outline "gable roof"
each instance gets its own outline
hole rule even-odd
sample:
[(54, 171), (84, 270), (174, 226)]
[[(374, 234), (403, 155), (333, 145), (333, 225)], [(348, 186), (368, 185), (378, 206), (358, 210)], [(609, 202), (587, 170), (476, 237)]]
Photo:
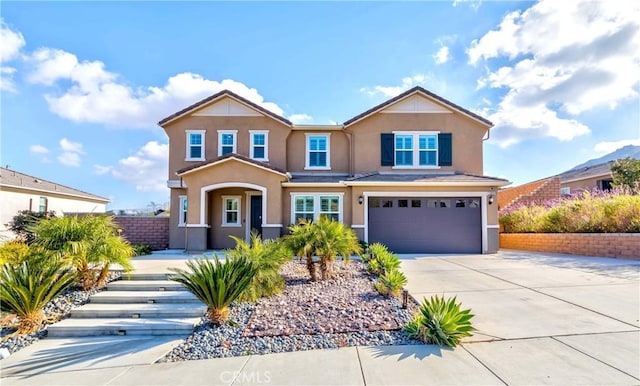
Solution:
[(29, 175), (5, 168), (0, 167), (0, 186), (5, 187), (27, 190), (45, 193), (75, 197), (77, 198), (108, 203), (110, 200), (106, 198), (83, 191), (42, 179)]
[(179, 176), (204, 168), (216, 165), (230, 160), (234, 160), (262, 168), (267, 170), (284, 176), (288, 178), (289, 177), (286, 171), (275, 167), (267, 163), (255, 160), (239, 154), (234, 153), (230, 153), (212, 160), (200, 162), (178, 170), (176, 173)]
[(203, 99), (177, 112), (166, 117), (157, 123), (160, 127), (191, 112), (226, 96), (236, 100), (237, 101), (248, 106), (253, 109), (259, 111), (259, 112), (285, 124), (285, 125), (292, 126), (292, 122), (287, 119), (264, 108), (251, 101), (236, 94), (226, 89)]
[(469, 117), (481, 123), (489, 128), (493, 126), (492, 122), (452, 102), (429, 91), (420, 86), (416, 86), (356, 116), (344, 122), (344, 126), (346, 127), (382, 110), (387, 107), (416, 93), (420, 93), (429, 99), (434, 100), (450, 108), (451, 109)]

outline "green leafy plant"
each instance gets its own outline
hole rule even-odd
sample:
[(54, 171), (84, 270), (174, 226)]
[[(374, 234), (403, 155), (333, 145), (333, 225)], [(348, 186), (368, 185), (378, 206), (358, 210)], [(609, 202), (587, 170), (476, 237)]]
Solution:
[(0, 309), (4, 312), (16, 314), (19, 318), (18, 333), (28, 334), (39, 330), (45, 321), (43, 310), (46, 304), (74, 283), (75, 276), (70, 267), (66, 266), (63, 262), (52, 258), (44, 251), (33, 252), (30, 256), (17, 266), (13, 266), (6, 264), (0, 267), (0, 300)]
[(372, 256), (368, 262), (368, 270), (373, 274), (381, 276), (388, 272), (394, 271), (400, 268), (401, 263), (397, 255), (393, 254), (388, 251), (380, 252)]
[(315, 232), (316, 229), (311, 222), (305, 219), (301, 219), (298, 223), (290, 226), (288, 235), (284, 237), (284, 243), (297, 257), (305, 259), (307, 268), (311, 281), (317, 281), (318, 277), (315, 262), (313, 258), (314, 254)]
[(140, 256), (149, 255), (152, 253), (152, 249), (150, 245), (146, 244), (133, 244), (131, 246), (133, 250), (133, 256)]
[(85, 290), (105, 284), (111, 264), (118, 264), (126, 271), (130, 271), (132, 267), (130, 260), (133, 255), (133, 250), (128, 242), (117, 234), (117, 228), (112, 217), (101, 215), (87, 215), (85, 216), (74, 216), (41, 220), (32, 228), (35, 236), (34, 244), (53, 252), (55, 256), (68, 262), (75, 268), (79, 283)]
[(47, 219), (56, 218), (56, 213), (52, 211), (35, 212), (30, 210), (22, 210), (17, 213), (7, 225), (9, 230), (15, 233), (18, 239), (28, 244), (32, 244), (35, 239), (33, 232), (33, 228), (40, 220)]
[(330, 280), (333, 276), (333, 268), (334, 262), (337, 256), (342, 256), (344, 261), (348, 261), (351, 254), (360, 254), (362, 251), (359, 243), (354, 231), (342, 223), (330, 219), (326, 216), (320, 216), (316, 223), (311, 224), (315, 227), (313, 248), (314, 252), (320, 259), (320, 268), (322, 280)]
[(640, 194), (640, 159), (628, 157), (626, 158), (616, 160), (611, 167), (611, 171), (613, 179), (613, 185), (616, 187), (624, 187), (635, 190), (636, 194)]
[(27, 259), (30, 254), (30, 249), (29, 245), (22, 241), (18, 240), (10, 240), (0, 245), (0, 265), (8, 264), (12, 266), (20, 265), (23, 261)]
[(456, 296), (447, 300), (442, 296), (434, 295), (430, 299), (424, 298), (422, 304), (412, 320), (405, 326), (404, 333), (410, 337), (419, 339), (429, 344), (436, 344), (443, 346), (456, 347), (462, 338), (472, 336), (474, 329), (471, 322), (473, 315), (470, 309), (461, 310), (461, 303), (456, 302)]
[(254, 263), (257, 268), (257, 272), (253, 277), (250, 284), (240, 297), (239, 300), (252, 302), (262, 297), (270, 296), (281, 292), (285, 285), (284, 280), (280, 274), (279, 271), (283, 264), (291, 259), (291, 253), (281, 240), (271, 240), (263, 241), (257, 233), (252, 232), (250, 242), (248, 243), (237, 237), (231, 236), (236, 242), (236, 248), (227, 251), (228, 256), (232, 258), (246, 257)]
[(184, 270), (175, 268), (171, 269), (176, 275), (171, 277), (171, 280), (181, 283), (201, 301), (208, 307), (207, 315), (212, 324), (223, 324), (228, 318), (230, 304), (241, 296), (249, 286), (258, 269), (254, 263), (246, 256), (226, 257), (223, 263), (215, 253), (212, 260), (208, 258), (187, 261), (188, 270)]
[(377, 291), (381, 294), (385, 296), (391, 296), (398, 297), (402, 292), (403, 287), (407, 284), (407, 278), (401, 271), (397, 270), (392, 270), (380, 276), (374, 285)]

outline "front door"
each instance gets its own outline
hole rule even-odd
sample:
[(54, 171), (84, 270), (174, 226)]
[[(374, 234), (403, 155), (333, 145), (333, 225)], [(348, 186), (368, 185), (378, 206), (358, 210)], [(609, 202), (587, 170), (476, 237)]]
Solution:
[(262, 196), (253, 195), (251, 198), (251, 213), (250, 217), (251, 221), (250, 220), (251, 231), (256, 230), (260, 235), (262, 232)]

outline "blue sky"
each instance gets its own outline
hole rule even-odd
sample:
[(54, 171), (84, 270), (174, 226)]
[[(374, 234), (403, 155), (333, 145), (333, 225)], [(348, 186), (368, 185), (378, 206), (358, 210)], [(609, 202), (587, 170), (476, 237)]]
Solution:
[(555, 174), (628, 144), (640, 145), (640, 5), (629, 1), (585, 2), (556, 1), (528, 2), (246, 2), (31, 2), (3, 1), (0, 8), (1, 165), (112, 199), (109, 209), (144, 208), (151, 202), (167, 203), (167, 137), (156, 123), (164, 117), (226, 87), (298, 123), (338, 124), (413, 86), (420, 85), (495, 122), (485, 147), (485, 174), (507, 178), (517, 184)]

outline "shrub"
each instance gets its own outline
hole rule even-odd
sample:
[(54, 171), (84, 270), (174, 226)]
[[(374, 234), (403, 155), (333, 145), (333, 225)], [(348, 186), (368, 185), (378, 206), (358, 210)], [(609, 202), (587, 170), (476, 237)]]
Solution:
[(212, 324), (222, 324), (228, 319), (229, 311), (228, 306), (234, 301), (239, 298), (248, 287), (257, 271), (255, 264), (246, 256), (226, 257), (224, 263), (219, 260), (218, 256), (214, 254), (214, 261), (207, 258), (196, 260), (191, 260), (186, 263), (188, 270), (174, 268), (170, 269), (177, 274), (170, 279), (182, 284), (208, 307), (207, 315)]
[(301, 219), (299, 223), (289, 226), (289, 234), (284, 239), (285, 244), (298, 258), (305, 258), (307, 269), (309, 273), (311, 281), (316, 281), (317, 279), (316, 265), (313, 259), (315, 238), (315, 228), (309, 220)]
[(7, 265), (15, 266), (19, 265), (25, 260), (26, 260), (30, 253), (30, 247), (25, 242), (18, 240), (12, 240), (4, 243), (0, 246), (0, 265), (9, 264)]
[(403, 287), (407, 284), (407, 278), (401, 271), (397, 270), (393, 270), (386, 273), (379, 277), (375, 285), (376, 290), (381, 294), (385, 296), (392, 296), (397, 297), (401, 295)]
[(54, 211), (38, 212), (28, 210), (24, 210), (18, 212), (8, 224), (8, 229), (15, 233), (18, 239), (28, 244), (32, 244), (35, 238), (32, 229), (40, 220), (47, 219), (56, 218), (56, 215)]
[(226, 252), (232, 258), (245, 257), (252, 261), (257, 268), (257, 272), (253, 277), (250, 284), (240, 297), (239, 300), (252, 302), (257, 300), (262, 297), (270, 296), (281, 292), (285, 285), (284, 280), (280, 274), (279, 271), (283, 264), (291, 259), (291, 254), (282, 241), (278, 240), (272, 240), (262, 241), (260, 237), (257, 233), (252, 233), (250, 244), (236, 237), (231, 236), (236, 242), (236, 247)]
[(377, 243), (370, 246), (370, 258), (368, 262), (368, 270), (373, 274), (381, 276), (388, 272), (399, 269), (401, 263), (398, 257), (394, 254), (388, 251), (388, 249), (382, 244)]
[(456, 347), (463, 337), (472, 336), (472, 331), (475, 331), (470, 320), (474, 317), (470, 309), (464, 310), (460, 310), (461, 304), (456, 302), (456, 297), (445, 300), (444, 296), (440, 297), (436, 295), (429, 299), (424, 298), (422, 304), (412, 320), (405, 326), (404, 333), (410, 337), (419, 339), (429, 344), (436, 344), (443, 346)]
[(152, 253), (152, 249), (150, 245), (146, 244), (133, 244), (131, 246), (133, 250), (133, 256), (140, 256), (149, 255)]
[(26, 334), (34, 332), (40, 329), (45, 321), (43, 311), (46, 304), (74, 283), (75, 277), (70, 267), (66, 267), (63, 262), (52, 258), (45, 251), (38, 251), (31, 255), (16, 267), (7, 264), (0, 267), (0, 300), (0, 308), (3, 312), (14, 313), (19, 317), (18, 332)]

